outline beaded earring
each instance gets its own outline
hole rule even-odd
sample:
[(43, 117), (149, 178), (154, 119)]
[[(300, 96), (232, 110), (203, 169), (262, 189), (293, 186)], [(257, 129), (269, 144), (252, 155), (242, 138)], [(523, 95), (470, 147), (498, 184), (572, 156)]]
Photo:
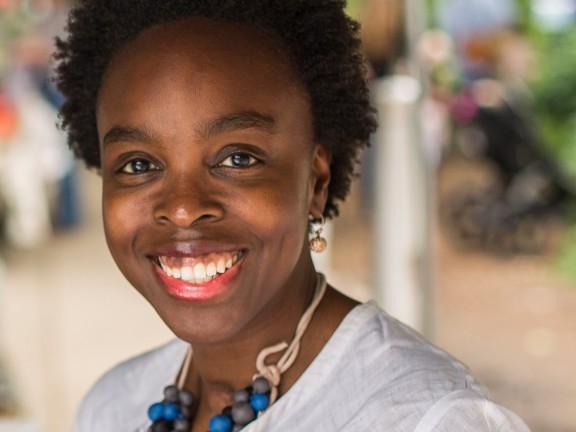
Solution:
[(315, 218), (311, 215), (309, 220), (311, 236), (309, 240), (309, 246), (310, 250), (316, 253), (321, 253), (325, 251), (327, 247), (327, 239), (321, 236), (324, 226), (325, 222), (325, 218), (321, 216), (320, 218)]

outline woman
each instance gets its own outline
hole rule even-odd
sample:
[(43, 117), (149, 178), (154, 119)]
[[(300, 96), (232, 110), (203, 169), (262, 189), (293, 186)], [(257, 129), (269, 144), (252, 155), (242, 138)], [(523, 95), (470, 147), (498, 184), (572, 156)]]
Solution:
[(99, 170), (103, 183), (103, 214), (107, 243), (118, 267), (178, 337), (172, 343), (121, 364), (103, 377), (86, 397), (76, 420), (75, 431), (210, 431), (527, 430), (515, 416), (489, 400), (462, 365), (383, 313), (372, 303), (361, 305), (330, 287), (314, 269), (309, 248), (322, 250), (321, 222), (338, 214), (338, 202), (346, 197), (358, 153), (376, 127), (365, 84), (356, 25), (344, 16), (343, 2), (334, 0), (168, 0), (94, 0), (81, 2), (71, 13), (67, 39), (58, 42), (58, 84), (67, 99), (60, 115), (73, 149), (88, 166)]

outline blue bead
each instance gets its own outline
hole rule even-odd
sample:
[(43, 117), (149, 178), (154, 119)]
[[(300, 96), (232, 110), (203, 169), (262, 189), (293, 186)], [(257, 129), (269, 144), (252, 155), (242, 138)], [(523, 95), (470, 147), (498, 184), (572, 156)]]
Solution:
[(167, 403), (163, 404), (163, 418), (170, 421), (174, 420), (179, 417), (180, 413), (180, 410), (177, 404), (173, 403)]
[(210, 432), (230, 432), (232, 427), (232, 422), (230, 418), (224, 415), (217, 415), (212, 417), (209, 424)]
[(164, 417), (164, 404), (159, 402), (155, 403), (149, 407), (148, 412), (148, 416), (151, 421), (156, 421)]
[(265, 410), (268, 407), (269, 403), (269, 399), (267, 395), (263, 394), (255, 394), (251, 396), (250, 403), (254, 410), (258, 412)]

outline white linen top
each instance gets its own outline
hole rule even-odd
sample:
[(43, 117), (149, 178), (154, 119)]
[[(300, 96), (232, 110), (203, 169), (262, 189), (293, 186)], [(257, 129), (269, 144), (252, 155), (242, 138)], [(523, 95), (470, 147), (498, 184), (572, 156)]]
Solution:
[[(529, 429), (514, 413), (493, 402), (464, 365), (442, 350), (429, 343), (419, 334), (386, 314), (373, 302), (368, 302), (353, 309), (345, 318), (320, 353), (289, 391), (256, 420), (244, 428), (244, 432), (292, 432), (296, 431), (335, 432), (385, 431), (406, 432), (525, 432)], [(150, 424), (146, 419), (148, 406), (162, 399), (164, 387), (173, 383), (189, 345), (177, 339), (157, 349), (134, 358), (115, 367), (98, 381), (84, 400), (77, 415), (73, 432), (146, 432)]]

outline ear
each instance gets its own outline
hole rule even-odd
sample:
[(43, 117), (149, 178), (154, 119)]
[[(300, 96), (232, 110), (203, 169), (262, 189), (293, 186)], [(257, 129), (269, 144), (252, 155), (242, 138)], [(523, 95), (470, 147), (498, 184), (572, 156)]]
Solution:
[(309, 214), (316, 218), (322, 217), (328, 196), (328, 191), (331, 175), (330, 171), (331, 159), (331, 155), (323, 145), (317, 144), (314, 149), (312, 164), (312, 173), (310, 187), (310, 195)]

